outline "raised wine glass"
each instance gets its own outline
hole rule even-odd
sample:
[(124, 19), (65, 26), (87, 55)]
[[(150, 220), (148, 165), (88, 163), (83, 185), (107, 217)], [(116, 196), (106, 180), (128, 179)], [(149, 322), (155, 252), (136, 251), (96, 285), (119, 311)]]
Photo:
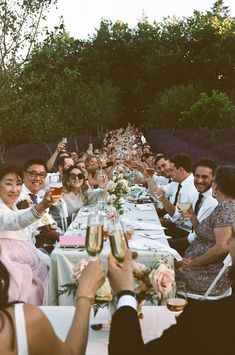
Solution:
[[(178, 210), (181, 212), (186, 212), (190, 207), (191, 203), (189, 195), (187, 192), (180, 192), (178, 197), (177, 206)], [(188, 219), (184, 217), (180, 217), (180, 221), (183, 221)]]
[(103, 246), (103, 216), (97, 213), (93, 212), (88, 215), (87, 223), (86, 236), (86, 250), (88, 254), (92, 259), (96, 259), (102, 250)]
[(129, 247), (128, 248), (128, 243), (125, 231), (122, 224), (120, 220), (110, 220), (108, 224), (108, 230), (109, 238), (111, 249), (112, 254), (117, 261), (119, 262), (123, 262), (124, 258), (125, 252)]

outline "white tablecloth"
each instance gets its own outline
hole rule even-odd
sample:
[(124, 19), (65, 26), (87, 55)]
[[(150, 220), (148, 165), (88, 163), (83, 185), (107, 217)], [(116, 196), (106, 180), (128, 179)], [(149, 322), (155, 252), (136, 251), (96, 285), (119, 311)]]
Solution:
[[(176, 322), (175, 313), (171, 312), (164, 306), (143, 306), (144, 318), (140, 320), (141, 327), (144, 340), (146, 342), (156, 338), (160, 337), (163, 331)], [(109, 315), (106, 310), (100, 309), (95, 319), (91, 316), (90, 323), (106, 323), (102, 330), (98, 331), (95, 331), (90, 328), (86, 355), (107, 355), (108, 353), (107, 349), (109, 336), (109, 331), (110, 327), (108, 323)], [(74, 312), (74, 307), (70, 306), (50, 307), (40, 307), (47, 316), (60, 339), (64, 341), (71, 323)]]
[[(156, 230), (135, 230), (133, 239), (135, 244), (139, 240), (140, 242), (144, 241), (144, 247), (143, 249), (143, 242), (138, 250), (138, 257), (137, 261), (149, 265), (153, 263), (158, 258), (159, 254), (168, 255), (170, 250), (168, 242), (163, 230), (159, 229), (160, 222), (153, 204), (146, 206), (144, 211), (137, 205), (131, 204), (127, 204), (127, 210), (124, 217), (129, 220), (138, 222), (141, 226), (141, 222), (150, 224), (151, 226), (156, 225)], [(72, 282), (71, 276), (74, 265), (78, 263), (81, 258), (88, 258), (86, 251), (77, 249), (64, 249), (57, 246), (51, 254), (51, 264), (49, 284), (49, 296), (48, 305), (55, 305), (66, 306), (73, 305), (73, 295), (68, 296), (67, 294), (62, 295), (58, 298), (57, 294), (62, 285)], [(105, 242), (104, 247), (100, 255), (100, 258), (104, 268), (107, 270), (107, 257), (110, 251), (109, 243)], [(66, 233), (68, 235), (74, 235), (78, 233), (77, 230), (74, 230), (71, 224)], [(80, 220), (83, 224), (85, 216), (78, 215), (74, 223), (77, 224)], [(153, 240), (149, 239), (150, 235), (155, 235), (159, 239)], [(130, 242), (130, 247), (135, 251), (135, 246), (132, 246), (132, 242)], [(169, 257), (173, 264), (173, 257), (169, 256)], [(83, 229), (82, 233), (85, 233), (85, 229)], [(150, 244), (154, 248), (151, 250)]]

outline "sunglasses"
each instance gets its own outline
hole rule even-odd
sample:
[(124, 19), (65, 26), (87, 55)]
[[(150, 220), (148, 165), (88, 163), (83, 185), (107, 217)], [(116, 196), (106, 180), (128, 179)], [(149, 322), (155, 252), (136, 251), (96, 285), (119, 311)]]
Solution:
[(47, 174), (43, 172), (39, 173), (35, 171), (27, 171), (27, 172), (30, 176), (31, 177), (35, 177), (39, 176), (40, 178), (45, 179)]
[(84, 175), (81, 173), (77, 174), (73, 173), (72, 172), (69, 176), (71, 180), (76, 180), (77, 177), (80, 181), (81, 180), (84, 179)]

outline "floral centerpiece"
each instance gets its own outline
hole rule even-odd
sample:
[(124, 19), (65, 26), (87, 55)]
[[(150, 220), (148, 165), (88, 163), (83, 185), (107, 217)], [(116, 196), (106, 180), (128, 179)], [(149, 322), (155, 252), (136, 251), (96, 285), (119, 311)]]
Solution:
[[(133, 272), (135, 280), (135, 292), (138, 305), (141, 306), (144, 301), (148, 301), (153, 304), (157, 304), (161, 300), (165, 300), (171, 291), (174, 284), (174, 271), (170, 264), (168, 257), (171, 258), (171, 255), (158, 255), (158, 259), (154, 263), (147, 267), (146, 265), (134, 262), (133, 263)], [(105, 282), (97, 291), (93, 306), (95, 316), (100, 308), (107, 307), (112, 302), (113, 298), (111, 287), (107, 278), (106, 278)], [(77, 288), (77, 284), (83, 269), (87, 266), (88, 262), (83, 258), (74, 268), (72, 277), (73, 283), (62, 285), (58, 293), (58, 296), (66, 293), (71, 294), (71, 292), (75, 298)], [(140, 308), (138, 312), (140, 318), (143, 316)]]
[(128, 182), (124, 177), (124, 172), (123, 168), (119, 166), (115, 170), (112, 177), (108, 183), (106, 187), (107, 193), (108, 191), (107, 203), (115, 207), (117, 211), (118, 211), (120, 215), (123, 214), (124, 210), (125, 197), (131, 192)]
[(173, 268), (167, 261), (164, 255), (158, 257), (158, 260), (152, 265), (147, 267), (146, 265), (138, 263), (133, 263), (133, 272), (135, 280), (135, 289), (136, 297), (138, 305), (138, 314), (140, 318), (143, 317), (141, 310), (141, 306), (144, 301), (148, 301), (152, 304), (157, 304), (168, 298), (168, 296), (172, 290), (173, 285), (174, 287), (175, 276)]
[[(61, 289), (58, 292), (58, 296), (60, 296), (66, 293), (69, 295), (72, 293), (74, 297), (75, 297), (79, 280), (80, 277), (84, 268), (88, 265), (88, 261), (82, 258), (78, 264), (74, 266), (73, 271), (73, 275), (72, 273), (71, 277), (73, 281), (74, 282), (63, 285), (61, 285)], [(113, 297), (112, 294), (111, 289), (108, 278), (106, 278), (104, 284), (97, 290), (93, 306), (94, 311), (94, 315), (95, 317), (97, 313), (99, 309), (99, 308), (103, 308), (109, 305)]]

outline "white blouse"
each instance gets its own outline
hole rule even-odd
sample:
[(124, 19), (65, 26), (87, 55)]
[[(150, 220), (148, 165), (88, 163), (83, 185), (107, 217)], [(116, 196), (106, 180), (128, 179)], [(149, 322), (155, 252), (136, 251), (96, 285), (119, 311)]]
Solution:
[(23, 210), (18, 210), (14, 204), (11, 210), (0, 198), (0, 238), (14, 239), (19, 240), (31, 240), (31, 230), (28, 226), (34, 222), (38, 220), (33, 214), (30, 208)]

